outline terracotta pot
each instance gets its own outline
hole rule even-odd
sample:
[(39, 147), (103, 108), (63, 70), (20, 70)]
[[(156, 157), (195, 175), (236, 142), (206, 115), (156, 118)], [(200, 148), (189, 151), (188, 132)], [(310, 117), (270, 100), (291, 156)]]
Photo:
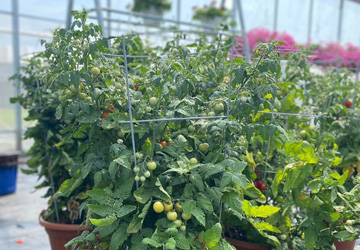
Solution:
[(237, 249), (246, 250), (269, 250), (269, 246), (267, 245), (261, 245), (259, 244), (246, 242), (233, 239), (229, 238), (226, 238), (227, 241)]
[(340, 242), (338, 241), (334, 241), (334, 244), (337, 250), (354, 250), (355, 245), (356, 241), (354, 240), (352, 241), (344, 241)]
[[(87, 230), (87, 226), (82, 226), (79, 232), (79, 229), (80, 225), (76, 224), (75, 225), (69, 224), (52, 223), (45, 221), (40, 215), (39, 221), (41, 226), (44, 226), (47, 233), (48, 234), (52, 250), (63, 250), (65, 249), (64, 245), (72, 239), (80, 235), (83, 231)], [(67, 249), (67, 250), (71, 250), (71, 246), (70, 245)]]

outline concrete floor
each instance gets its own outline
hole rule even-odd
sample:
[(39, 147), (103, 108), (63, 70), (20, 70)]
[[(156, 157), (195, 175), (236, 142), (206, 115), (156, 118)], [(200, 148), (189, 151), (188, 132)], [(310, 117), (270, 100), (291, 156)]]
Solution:
[[(17, 189), (16, 193), (4, 196), (0, 196), (0, 228), (1, 232), (0, 237), (0, 249), (9, 250), (51, 250), (48, 237), (43, 227), (40, 226), (38, 222), (38, 216), (43, 209), (47, 207), (47, 200), (41, 198), (45, 191), (46, 190), (40, 190), (33, 193), (33, 188), (37, 183), (37, 176), (29, 176), (22, 174), (20, 170), (18, 173)], [(16, 244), (18, 240), (23, 240), (24, 244)]]
[[(51, 250), (48, 237), (43, 227), (40, 226), (38, 222), (38, 216), (43, 209), (47, 207), (47, 200), (40, 197), (44, 194), (45, 190), (40, 190), (33, 192), (33, 187), (37, 184), (37, 177), (25, 175), (19, 171), (18, 174), (17, 185), (17, 189), (16, 193), (4, 196), (0, 196), (0, 228), (1, 232), (0, 237), (0, 249), (9, 250)], [(360, 250), (360, 245), (356, 245), (355, 250)], [(22, 240), (24, 244), (17, 244), (18, 240)], [(360, 244), (359, 240), (356, 244)]]

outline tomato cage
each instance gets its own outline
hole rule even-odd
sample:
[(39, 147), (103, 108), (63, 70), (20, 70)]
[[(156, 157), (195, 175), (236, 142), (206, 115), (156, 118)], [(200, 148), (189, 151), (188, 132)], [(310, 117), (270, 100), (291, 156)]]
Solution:
[[(194, 58), (198, 56), (212, 53), (216, 53), (220, 51), (229, 54), (228, 59), (230, 62), (230, 72), (232, 72), (233, 68), (235, 36), (226, 32), (200, 31), (163, 31), (161, 32), (150, 32), (126, 35), (109, 38), (109, 41), (116, 40), (120, 41), (120, 45), (122, 48), (123, 54), (116, 54), (104, 53), (102, 56), (116, 58), (121, 58), (124, 66), (124, 75), (126, 87), (127, 101), (129, 113), (129, 121), (119, 121), (119, 124), (130, 124), (134, 164), (136, 167), (137, 163), (135, 144), (134, 124), (179, 121), (200, 120), (229, 119), (230, 113), (230, 101), (232, 78), (230, 75), (228, 85), (228, 95), (226, 105), (226, 110), (225, 115), (221, 115), (209, 114), (200, 116), (178, 117), (167, 117), (151, 119), (134, 119), (133, 114), (132, 99), (130, 95), (130, 85), (134, 85), (129, 80), (128, 71), (129, 65), (128, 60), (143, 60), (157, 61), (161, 63), (165, 62), (170, 57), (167, 55), (157, 55), (157, 53), (162, 51), (150, 51), (149, 55), (132, 55), (127, 53), (127, 39), (144, 36), (144, 37), (158, 36), (160, 35), (163, 39), (162, 42), (172, 37), (177, 46), (186, 44), (190, 42), (206, 42), (205, 36), (210, 36), (214, 44), (218, 41), (217, 48), (210, 49), (206, 49), (202, 51), (194, 51), (184, 54), (176, 51), (175, 57), (184, 57), (188, 65), (190, 64), (190, 58)], [(164, 85), (164, 91), (169, 92), (168, 86)], [(228, 44), (222, 44), (226, 38), (228, 40)], [(139, 181), (136, 181), (137, 188), (139, 188)], [(226, 159), (226, 152), (224, 152), (224, 156)], [(193, 47), (190, 43), (189, 48)], [(156, 40), (160, 40), (159, 36)]]

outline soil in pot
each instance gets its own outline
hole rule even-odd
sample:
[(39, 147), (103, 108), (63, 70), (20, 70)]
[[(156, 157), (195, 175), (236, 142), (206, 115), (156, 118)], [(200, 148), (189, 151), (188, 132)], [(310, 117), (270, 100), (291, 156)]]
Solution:
[[(80, 225), (76, 224), (70, 224), (52, 223), (45, 221), (40, 215), (39, 221), (41, 226), (44, 226), (47, 233), (48, 233), (51, 246), (51, 250), (63, 250), (65, 249), (64, 245), (72, 239), (80, 235), (81, 235), (81, 233), (87, 229), (86, 226), (82, 226), (80, 230), (79, 229)], [(71, 247), (68, 247), (67, 250), (71, 250)]]
[(337, 241), (334, 241), (334, 244), (337, 250), (354, 250), (356, 240), (355, 242), (355, 240), (353, 241), (345, 241), (341, 242)]
[(257, 243), (251, 243), (243, 241), (233, 239), (229, 238), (226, 238), (227, 241), (237, 249), (246, 250), (269, 250), (269, 246), (265, 245), (255, 244)]
[[(241, 226), (235, 226), (225, 225), (225, 236), (227, 241), (237, 249), (246, 250), (268, 250), (270, 246), (266, 245), (266, 240), (262, 240), (262, 236), (257, 233), (252, 228), (248, 227), (250, 225), (245, 224)], [(257, 243), (252, 243), (248, 241), (254, 241)]]

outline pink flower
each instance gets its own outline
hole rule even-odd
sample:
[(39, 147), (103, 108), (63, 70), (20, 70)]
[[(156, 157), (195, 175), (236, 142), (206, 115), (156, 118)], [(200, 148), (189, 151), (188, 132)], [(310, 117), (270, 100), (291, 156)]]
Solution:
[(192, 9), (193, 11), (197, 11), (198, 10), (198, 6), (193, 6)]
[(216, 5), (216, 1), (212, 1), (210, 5), (213, 6), (215, 6)]

